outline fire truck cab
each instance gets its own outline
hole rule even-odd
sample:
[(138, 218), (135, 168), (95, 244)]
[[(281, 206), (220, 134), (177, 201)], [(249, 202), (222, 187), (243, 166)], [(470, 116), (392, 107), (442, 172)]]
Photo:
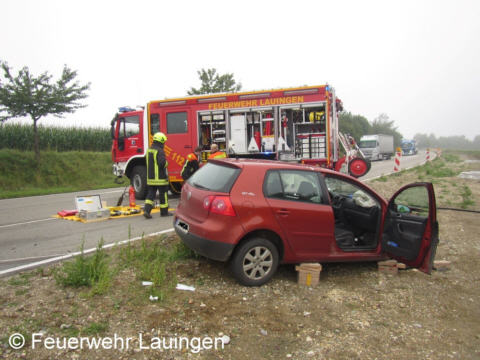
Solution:
[(299, 162), (346, 172), (356, 177), (362, 176), (369, 170), (369, 164), (362, 158), (356, 158), (348, 165), (349, 158), (340, 158), (338, 122), (338, 114), (342, 109), (342, 103), (336, 96), (334, 88), (329, 85), (321, 85), (231, 93), (219, 93), (161, 100), (151, 101), (144, 108), (136, 109), (121, 107), (111, 122), (113, 172), (117, 177), (117, 181), (124, 176), (128, 177), (135, 190), (137, 199), (144, 199), (147, 191), (145, 154), (156, 132), (162, 132), (168, 137), (164, 147), (169, 165), (170, 190), (174, 193), (179, 193), (183, 184), (181, 173), (186, 157), (198, 145), (203, 146), (202, 161), (206, 160), (214, 143), (230, 157), (267, 159), (294, 162)]

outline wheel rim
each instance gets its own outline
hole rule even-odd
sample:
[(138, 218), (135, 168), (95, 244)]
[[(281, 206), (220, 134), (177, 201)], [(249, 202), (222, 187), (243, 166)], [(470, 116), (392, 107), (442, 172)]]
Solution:
[(141, 190), (142, 181), (140, 176), (139, 175), (135, 175), (132, 182), (133, 182), (133, 185), (136, 192), (140, 192)]
[(273, 257), (271, 252), (266, 247), (262, 247), (258, 246), (251, 249), (245, 256), (243, 262), (243, 270), (246, 276), (251, 279), (256, 280), (264, 279), (263, 278), (268, 275), (272, 268), (273, 264)]
[(364, 160), (360, 158), (357, 158), (350, 161), (349, 168), (350, 172), (353, 176), (360, 177), (364, 175), (368, 172), (368, 164)]

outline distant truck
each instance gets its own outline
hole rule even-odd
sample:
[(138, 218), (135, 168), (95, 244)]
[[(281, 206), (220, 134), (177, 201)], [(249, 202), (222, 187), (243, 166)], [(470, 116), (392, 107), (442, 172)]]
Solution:
[(418, 145), (416, 140), (408, 139), (403, 139), (401, 143), (402, 155), (414, 155), (418, 153)]
[(358, 145), (365, 157), (371, 160), (381, 160), (385, 159), (389, 160), (391, 158), (394, 151), (394, 138), (390, 135), (377, 134), (375, 135), (366, 135), (362, 136), (360, 140)]

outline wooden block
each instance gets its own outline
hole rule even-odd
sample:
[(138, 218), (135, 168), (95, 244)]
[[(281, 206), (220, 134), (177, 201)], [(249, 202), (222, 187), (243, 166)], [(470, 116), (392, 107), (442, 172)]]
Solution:
[(314, 270), (321, 271), (322, 269), (322, 268), (321, 264), (317, 263), (301, 263), (301, 264), (296, 266), (296, 270), (298, 271), (303, 270)]
[(321, 264), (301, 264), (296, 266), (297, 274), (297, 282), (304, 285), (313, 286), (318, 285), (319, 283), (321, 268)]
[(318, 274), (303, 272), (299, 272), (297, 275), (297, 280), (299, 284), (304, 285), (311, 286), (315, 286), (319, 284), (320, 275)]
[(379, 261), (378, 264), (378, 266), (394, 266), (396, 267), (398, 263), (396, 262), (398, 261), (394, 260), (390, 259), (390, 260), (383, 261)]
[(398, 267), (396, 266), (384, 266), (380, 265), (379, 267), (378, 265), (378, 270), (383, 273), (391, 275), (397, 275), (398, 273)]
[(406, 265), (402, 263), (398, 263), (397, 266), (399, 269), (406, 269)]
[(451, 263), (450, 261), (442, 260), (437, 260), (439, 261), (434, 261), (434, 263), (433, 268), (438, 271), (443, 271), (451, 269)]

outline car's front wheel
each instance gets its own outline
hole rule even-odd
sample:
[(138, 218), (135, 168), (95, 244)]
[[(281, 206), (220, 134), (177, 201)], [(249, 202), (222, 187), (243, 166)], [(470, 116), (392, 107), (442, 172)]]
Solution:
[(260, 286), (268, 282), (276, 272), (279, 262), (278, 251), (273, 243), (263, 238), (252, 238), (238, 248), (235, 252), (232, 261), (232, 271), (238, 282), (246, 286)]

